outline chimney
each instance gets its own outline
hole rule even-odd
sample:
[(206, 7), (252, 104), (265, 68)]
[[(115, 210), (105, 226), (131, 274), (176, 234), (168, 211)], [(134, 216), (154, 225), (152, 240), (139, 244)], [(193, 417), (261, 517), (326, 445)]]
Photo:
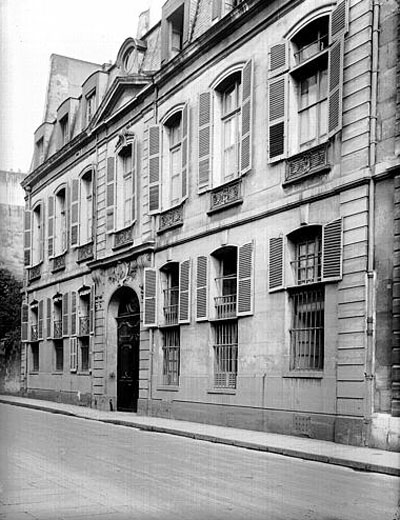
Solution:
[(146, 11), (142, 12), (139, 16), (137, 32), (137, 39), (141, 39), (142, 36), (147, 33), (149, 29), (150, 15), (150, 11), (148, 8)]

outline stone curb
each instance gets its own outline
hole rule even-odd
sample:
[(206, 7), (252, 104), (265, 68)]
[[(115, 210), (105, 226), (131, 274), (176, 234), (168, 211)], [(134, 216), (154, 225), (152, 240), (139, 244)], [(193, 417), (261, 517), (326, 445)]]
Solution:
[(118, 419), (113, 419), (97, 417), (89, 417), (65, 410), (40, 405), (33, 403), (12, 402), (5, 399), (0, 398), (0, 403), (33, 409), (68, 416), (134, 428), (143, 431), (169, 434), (203, 441), (216, 443), (264, 452), (276, 454), (306, 460), (347, 467), (358, 471), (373, 472), (385, 474), (400, 477), (400, 468), (342, 458), (338, 457), (292, 449), (291, 448), (271, 446), (242, 440), (224, 438), (212, 435), (175, 429), (164, 426), (151, 425)]

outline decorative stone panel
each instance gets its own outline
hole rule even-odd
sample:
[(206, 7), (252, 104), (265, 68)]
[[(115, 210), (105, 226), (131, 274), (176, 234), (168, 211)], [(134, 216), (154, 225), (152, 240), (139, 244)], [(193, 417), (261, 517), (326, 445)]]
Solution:
[(28, 269), (28, 281), (31, 282), (40, 278), (41, 276), (41, 268), (42, 264), (41, 263), (29, 268)]
[(56, 272), (65, 269), (66, 261), (65, 262), (66, 257), (66, 253), (62, 253), (64, 254), (58, 255), (59, 256), (53, 258), (52, 272)]
[(115, 249), (132, 244), (133, 242), (133, 226), (129, 227), (121, 230), (114, 233), (114, 243), (113, 248)]
[(78, 258), (77, 262), (80, 262), (87, 261), (93, 258), (94, 254), (93, 253), (93, 241), (78, 247)]
[(160, 214), (159, 225), (159, 233), (172, 228), (183, 225), (183, 204)]
[(328, 149), (326, 144), (323, 144), (298, 154), (287, 159), (286, 164), (286, 181), (297, 181), (315, 173), (321, 173), (330, 169), (330, 165), (328, 163), (327, 153)]
[(209, 213), (215, 212), (230, 206), (242, 203), (241, 190), (241, 179), (236, 179), (231, 182), (220, 187), (215, 188), (211, 193), (210, 208)]

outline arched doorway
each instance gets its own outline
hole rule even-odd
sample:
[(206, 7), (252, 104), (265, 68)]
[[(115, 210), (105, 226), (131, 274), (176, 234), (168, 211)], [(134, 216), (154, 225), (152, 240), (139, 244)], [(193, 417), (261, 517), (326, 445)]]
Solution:
[(121, 411), (131, 411), (136, 412), (137, 408), (139, 393), (139, 355), (140, 333), (140, 310), (138, 297), (134, 291), (128, 288), (124, 287), (118, 291), (119, 300), (117, 322), (117, 342), (118, 346), (117, 357), (117, 409)]

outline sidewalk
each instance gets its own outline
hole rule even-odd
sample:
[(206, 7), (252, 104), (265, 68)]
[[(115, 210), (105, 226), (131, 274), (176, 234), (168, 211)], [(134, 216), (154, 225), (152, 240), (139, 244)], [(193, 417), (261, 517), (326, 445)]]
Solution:
[(363, 471), (376, 472), (400, 477), (400, 454), (377, 449), (349, 446), (326, 441), (226, 427), (160, 418), (143, 416), (139, 416), (133, 413), (99, 411), (94, 409), (54, 402), (6, 395), (0, 395), (0, 403), (2, 403), (87, 419), (137, 428), (141, 430), (172, 434), (195, 439), (230, 445), (288, 456), (343, 466)]

